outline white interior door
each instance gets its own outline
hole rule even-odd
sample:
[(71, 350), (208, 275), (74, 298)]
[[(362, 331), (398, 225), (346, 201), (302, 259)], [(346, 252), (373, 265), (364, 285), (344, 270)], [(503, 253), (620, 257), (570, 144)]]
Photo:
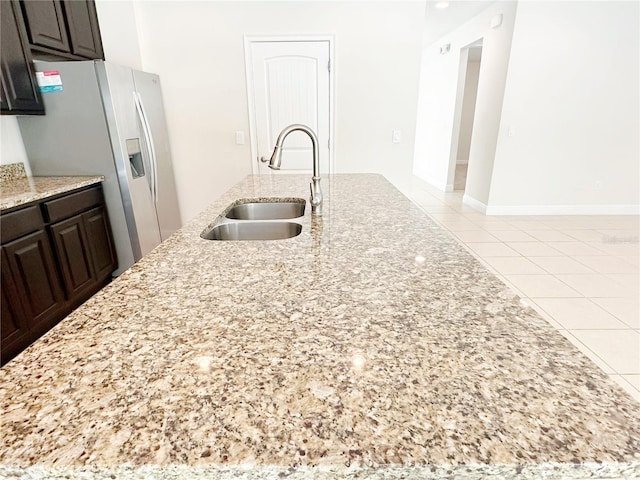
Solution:
[[(270, 158), (278, 135), (282, 129), (291, 124), (304, 124), (313, 129), (318, 138), (321, 174), (330, 173), (330, 63), (330, 50), (329, 41), (255, 41), (250, 43), (251, 63), (249, 94), (253, 99), (254, 130), (252, 134), (257, 155), (252, 159), (257, 165), (254, 171), (262, 174), (275, 172), (258, 160), (261, 156)], [(282, 162), (280, 173), (312, 172), (312, 143), (304, 132), (296, 131), (289, 135), (284, 143)]]

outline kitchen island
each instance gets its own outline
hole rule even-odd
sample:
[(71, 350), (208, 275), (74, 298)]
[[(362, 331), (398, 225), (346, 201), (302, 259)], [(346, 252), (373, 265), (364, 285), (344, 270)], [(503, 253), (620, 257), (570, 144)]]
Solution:
[(313, 218), (307, 205), (301, 235), (282, 241), (209, 241), (199, 236), (236, 198), (308, 196), (309, 176), (249, 176), (0, 370), (1, 414), (0, 477), (35, 478), (255, 478), (635, 478), (640, 476), (640, 406), (467, 252), (408, 199), (378, 175), (339, 175), (323, 178), (324, 216)]

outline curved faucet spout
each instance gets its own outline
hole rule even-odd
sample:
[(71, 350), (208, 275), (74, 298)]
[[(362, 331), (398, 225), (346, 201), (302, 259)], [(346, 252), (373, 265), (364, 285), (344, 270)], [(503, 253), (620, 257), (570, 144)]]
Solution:
[(313, 214), (318, 215), (322, 215), (322, 193), (320, 185), (319, 160), (319, 152), (317, 136), (312, 129), (302, 124), (293, 124), (284, 128), (280, 133), (277, 138), (273, 153), (270, 159), (260, 158), (264, 162), (269, 161), (269, 167), (275, 170), (279, 170), (282, 162), (282, 146), (287, 136), (294, 131), (301, 131), (307, 134), (311, 140), (313, 152), (313, 174), (310, 186), (311, 194), (310, 202)]

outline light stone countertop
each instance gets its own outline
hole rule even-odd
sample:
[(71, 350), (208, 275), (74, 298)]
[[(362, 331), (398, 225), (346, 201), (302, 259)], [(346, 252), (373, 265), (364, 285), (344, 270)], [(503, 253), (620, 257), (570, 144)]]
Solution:
[(102, 176), (78, 176), (56, 177), (39, 177), (26, 177), (11, 179), (0, 181), (0, 211), (2, 211), (36, 201), (42, 200), (56, 195), (68, 192), (94, 184), (102, 182), (105, 178)]
[(487, 270), (422, 211), (379, 175), (339, 175), (323, 178), (324, 216), (312, 219), (308, 203), (300, 236), (282, 241), (226, 242), (202, 240), (199, 233), (237, 198), (309, 196), (309, 176), (249, 176), (12, 361), (0, 370), (0, 477), (21, 478), (215, 479), (250, 478), (386, 479), (469, 478), (640, 478), (640, 406)]

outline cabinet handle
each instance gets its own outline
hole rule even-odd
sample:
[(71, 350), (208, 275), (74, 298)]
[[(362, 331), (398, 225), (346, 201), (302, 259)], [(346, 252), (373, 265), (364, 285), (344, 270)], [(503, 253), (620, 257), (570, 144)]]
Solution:
[(157, 204), (158, 193), (157, 170), (157, 162), (153, 137), (151, 131), (145, 111), (142, 99), (138, 92), (134, 92), (134, 100), (139, 119), (142, 126), (143, 134), (145, 138), (144, 141), (147, 147), (149, 157), (151, 174), (150, 186), (152, 198), (155, 204)]

